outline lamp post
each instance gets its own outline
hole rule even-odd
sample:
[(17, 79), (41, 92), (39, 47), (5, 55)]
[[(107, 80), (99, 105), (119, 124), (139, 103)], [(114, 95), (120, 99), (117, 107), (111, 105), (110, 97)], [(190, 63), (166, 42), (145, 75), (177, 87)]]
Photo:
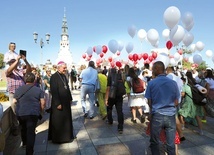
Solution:
[[(41, 56), (41, 61), (40, 59), (41, 63), (40, 61), (41, 65), (43, 65), (43, 53), (42, 48), (43, 50), (44, 44), (42, 37), (40, 40)], [(48, 34), (47, 32), (45, 36), (47, 44), (49, 44), (50, 36), (49, 32)], [(38, 35), (38, 33), (34, 32), (33, 35), (35, 43), (37, 43)]]

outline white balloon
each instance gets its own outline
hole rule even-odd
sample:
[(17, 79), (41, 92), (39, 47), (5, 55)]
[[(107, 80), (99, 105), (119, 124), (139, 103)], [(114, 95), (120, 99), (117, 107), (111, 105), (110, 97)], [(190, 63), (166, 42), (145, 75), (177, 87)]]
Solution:
[(93, 48), (92, 47), (88, 47), (88, 48), (86, 52), (89, 56), (93, 54)]
[(176, 66), (177, 63), (176, 62), (174, 58), (170, 58), (169, 64), (172, 66)]
[(212, 50), (207, 50), (206, 52), (206, 56), (210, 58), (211, 58), (213, 54)]
[(122, 52), (121, 51), (123, 50), (124, 46), (123, 42), (122, 41), (118, 41), (118, 51)]
[(193, 56), (193, 62), (199, 65), (201, 64), (203, 60), (202, 61), (202, 56), (198, 54), (197, 54)]
[(188, 59), (188, 60), (190, 63), (194, 63), (193, 60), (193, 56), (190, 56)]
[(193, 34), (189, 32), (186, 32), (182, 41), (187, 48), (192, 42), (193, 42), (194, 38)]
[(193, 28), (194, 24), (194, 20), (190, 25), (186, 26), (183, 27), (188, 31), (189, 31)]
[(174, 27), (173, 28), (170, 32), (170, 39), (175, 47), (177, 45), (183, 40), (185, 33), (185, 31), (183, 27), (179, 25), (177, 25)]
[(159, 55), (158, 53), (157, 59), (156, 57), (155, 62), (160, 61), (164, 63), (165, 68), (167, 68), (169, 64), (169, 60), (170, 62), (168, 55), (164, 53), (160, 53)]
[(98, 54), (99, 55), (102, 51), (102, 47), (103, 46), (99, 45), (97, 46), (96, 46), (95, 50), (96, 54)]
[(192, 53), (196, 51), (196, 45), (195, 44), (191, 44), (190, 46), (190, 50)]
[(174, 55), (174, 57), (175, 61), (179, 61), (180, 57), (180, 55), (177, 51)]
[(108, 44), (109, 50), (114, 54), (117, 52), (118, 48), (118, 42), (115, 40), (110, 40)]
[(168, 40), (170, 31), (169, 29), (165, 29), (162, 31), (162, 35), (165, 40)]
[(171, 29), (176, 25), (177, 25), (180, 19), (181, 15), (180, 10), (176, 7), (174, 6), (170, 6), (172, 7), (169, 7), (165, 10), (164, 15), (163, 14), (165, 24), (167, 25), (169, 29)]
[(147, 33), (147, 38), (149, 42), (153, 45), (155, 45), (159, 39), (159, 35), (157, 30), (155, 29), (150, 29)]
[(135, 35), (137, 30), (135, 26), (133, 25), (132, 25), (128, 27), (128, 34), (133, 38)]
[(144, 29), (140, 29), (138, 32), (138, 38), (141, 40), (139, 41), (143, 41), (146, 37), (147, 34), (145, 30)]
[(188, 12), (187, 12), (183, 14), (182, 18), (182, 22), (184, 27), (188, 27), (191, 23), (192, 25), (193, 20), (193, 16), (192, 13)]
[(126, 45), (126, 49), (127, 53), (129, 53), (133, 51), (134, 47), (134, 46), (132, 42), (130, 42)]
[(204, 43), (200, 41), (199, 40), (196, 44), (196, 48), (198, 51), (202, 51), (204, 48)]

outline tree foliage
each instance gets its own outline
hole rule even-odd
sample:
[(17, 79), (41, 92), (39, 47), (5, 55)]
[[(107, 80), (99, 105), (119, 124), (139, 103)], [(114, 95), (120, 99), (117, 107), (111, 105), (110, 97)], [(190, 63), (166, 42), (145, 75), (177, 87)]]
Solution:
[(0, 53), (0, 69), (4, 68), (5, 65), (3, 61), (4, 57), (4, 54)]

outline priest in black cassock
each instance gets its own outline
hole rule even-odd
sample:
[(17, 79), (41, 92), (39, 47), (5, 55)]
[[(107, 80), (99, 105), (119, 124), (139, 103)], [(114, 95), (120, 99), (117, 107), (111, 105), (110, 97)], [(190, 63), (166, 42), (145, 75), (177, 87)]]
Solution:
[(50, 81), (50, 90), (52, 95), (51, 106), (50, 118), (49, 123), (49, 127), (48, 140), (52, 140), (53, 143), (64, 143), (73, 141), (74, 137), (73, 132), (73, 128), (71, 110), (72, 95), (71, 94), (67, 79), (65, 75), (67, 68), (67, 66), (65, 62), (61, 61), (57, 64), (57, 72), (52, 75)]

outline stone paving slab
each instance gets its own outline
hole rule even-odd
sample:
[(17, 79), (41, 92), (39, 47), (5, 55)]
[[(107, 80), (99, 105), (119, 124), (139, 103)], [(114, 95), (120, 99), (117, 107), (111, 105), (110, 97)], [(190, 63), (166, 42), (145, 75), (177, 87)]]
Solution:
[[(130, 109), (127, 104), (127, 97), (124, 101), (124, 129), (123, 134), (119, 134), (117, 130), (117, 117), (115, 107), (113, 113), (113, 118), (114, 120), (113, 125), (109, 125), (104, 121), (101, 118), (98, 113), (97, 106), (96, 109), (97, 116), (92, 120), (83, 117), (82, 109), (79, 96), (79, 91), (74, 90), (73, 93), (73, 97), (76, 102), (71, 106), (72, 110), (72, 116), (73, 120), (74, 132), (77, 137), (74, 141), (70, 143), (60, 144), (54, 144), (50, 142), (52, 141), (47, 141), (49, 117), (49, 114), (45, 114), (42, 121), (38, 123), (36, 139), (35, 146), (35, 155), (60, 155), (64, 154), (75, 155), (120, 155), (118, 154), (127, 155), (139, 155), (150, 154), (149, 145), (149, 136), (145, 134), (146, 122), (141, 124), (139, 120), (137, 124), (133, 124), (131, 121), (131, 116)], [(207, 123), (203, 124), (204, 130), (204, 135), (200, 136), (192, 131), (198, 128), (188, 124), (184, 131), (184, 136), (186, 137), (186, 141), (183, 141), (179, 146), (179, 155), (214, 155), (214, 119), (207, 116)], [(25, 150), (21, 147), (20, 137), (10, 137), (8, 140), (8, 145), (4, 155), (25, 155)]]

